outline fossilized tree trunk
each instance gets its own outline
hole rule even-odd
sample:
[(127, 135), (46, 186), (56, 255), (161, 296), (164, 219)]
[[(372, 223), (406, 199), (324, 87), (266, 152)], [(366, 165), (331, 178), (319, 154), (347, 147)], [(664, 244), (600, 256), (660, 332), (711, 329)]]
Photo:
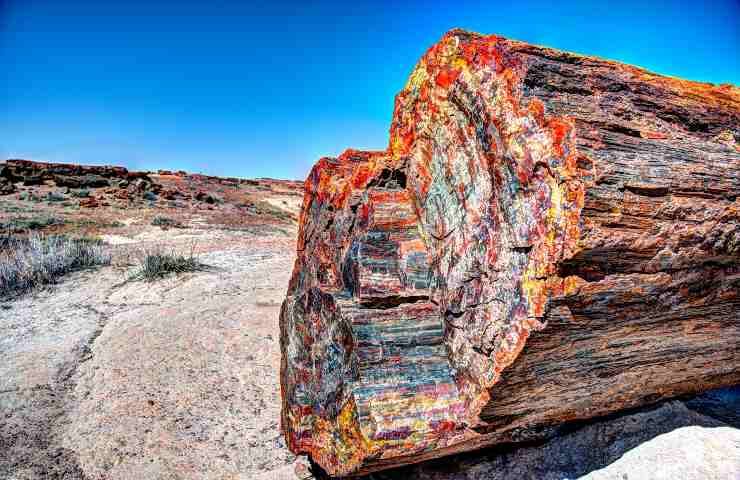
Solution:
[(347, 151), (337, 159), (321, 158), (307, 178), (295, 269), (281, 315), (283, 428), (291, 450), (310, 454), (328, 473), (343, 475), (380, 469), (501, 442), (515, 441), (545, 434), (550, 426), (740, 381), (740, 147), (740, 89), (660, 77), (637, 68), (454, 29), (424, 55), (396, 100), (389, 150), (382, 152)]

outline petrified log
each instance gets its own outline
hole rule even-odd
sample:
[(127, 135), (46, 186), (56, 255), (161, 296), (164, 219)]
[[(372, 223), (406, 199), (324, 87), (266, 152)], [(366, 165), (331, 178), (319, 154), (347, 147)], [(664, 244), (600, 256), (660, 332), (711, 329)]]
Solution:
[(696, 83), (654, 75), (639, 68), (453, 29), (424, 55), (396, 100), (388, 151), (353, 152), (319, 160), (307, 179), (294, 272), (281, 313), (283, 428), (290, 449), (307, 454), (334, 476), (362, 473), (498, 443), (533, 438), (564, 421), (588, 418), (674, 396), (740, 382), (740, 100), (738, 87)]

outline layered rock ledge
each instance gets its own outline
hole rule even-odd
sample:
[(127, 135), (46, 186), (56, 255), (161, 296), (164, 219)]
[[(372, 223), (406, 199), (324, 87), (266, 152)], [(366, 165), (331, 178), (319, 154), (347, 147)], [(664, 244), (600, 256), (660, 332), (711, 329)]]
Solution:
[(322, 158), (309, 174), (300, 222), (296, 264), (281, 315), (283, 429), (290, 449), (310, 456), (332, 475), (343, 475), (373, 471), (493, 444), (543, 436), (551, 426), (740, 381), (740, 104), (740, 89), (662, 77), (639, 68), (454, 29), (426, 52), (396, 100), (388, 150), (381, 152), (347, 151), (338, 158)]

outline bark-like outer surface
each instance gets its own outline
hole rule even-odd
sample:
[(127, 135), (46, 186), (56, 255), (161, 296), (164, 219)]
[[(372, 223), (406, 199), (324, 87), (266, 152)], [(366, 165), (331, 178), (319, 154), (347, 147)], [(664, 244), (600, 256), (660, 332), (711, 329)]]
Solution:
[(291, 450), (309, 454), (328, 472), (339, 475), (370, 471), (500, 442), (532, 438), (558, 422), (598, 415), (676, 395), (740, 381), (740, 212), (740, 126), (740, 89), (661, 77), (633, 67), (453, 29), (424, 55), (396, 100), (389, 149), (384, 152), (347, 151), (337, 159), (321, 158), (307, 178), (295, 269), (281, 315), (283, 426)]

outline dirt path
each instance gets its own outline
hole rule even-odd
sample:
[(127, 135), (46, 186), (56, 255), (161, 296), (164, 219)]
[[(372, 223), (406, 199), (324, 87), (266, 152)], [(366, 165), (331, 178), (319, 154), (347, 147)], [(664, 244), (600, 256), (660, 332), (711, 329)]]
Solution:
[[(167, 233), (170, 244), (181, 247), (196, 233), (202, 261), (212, 267), (209, 271), (177, 276), (153, 283), (123, 282), (125, 274), (112, 267), (71, 275), (52, 290), (7, 303), (0, 312), (0, 417), (0, 478), (18, 479), (49, 478), (121, 479), (142, 478), (242, 479), (294, 477), (293, 457), (286, 449), (279, 431), (279, 345), (277, 336), (279, 307), (292, 269), (294, 244), (290, 237), (259, 237), (241, 232), (202, 230)], [(146, 240), (161, 234), (153, 229)]]

